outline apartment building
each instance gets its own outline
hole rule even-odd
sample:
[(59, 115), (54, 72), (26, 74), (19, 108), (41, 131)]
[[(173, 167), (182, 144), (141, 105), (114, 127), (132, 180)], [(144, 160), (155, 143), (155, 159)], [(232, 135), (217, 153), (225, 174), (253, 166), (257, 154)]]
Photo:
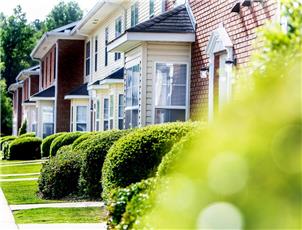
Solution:
[(21, 125), (22, 119), (22, 82), (18, 82), (11, 84), (8, 89), (9, 92), (13, 95), (12, 100), (13, 98), (13, 108), (12, 131), (12, 135), (17, 135), (18, 133), (18, 131)]
[[(233, 96), (235, 89), (234, 85), (233, 70), (247, 65), (257, 37), (256, 31), (268, 21), (279, 20), (279, 3), (273, 0), (253, 1), (246, 0), (242, 1), (231, 0), (227, 1), (200, 1), (152, 0), (148, 1), (117, 0), (113, 1), (99, 1), (81, 21), (50, 31), (43, 36), (31, 54), (32, 58), (40, 60), (39, 92), (31, 96), (29, 100), (35, 102), (37, 131), (38, 136), (46, 136), (54, 132), (69, 131), (84, 131), (132, 128), (167, 122), (203, 119), (211, 120), (215, 115)], [(19, 89), (25, 84), (20, 82), (11, 86), (15, 98), (19, 98)], [(16, 105), (16, 128), (19, 124), (18, 110)]]

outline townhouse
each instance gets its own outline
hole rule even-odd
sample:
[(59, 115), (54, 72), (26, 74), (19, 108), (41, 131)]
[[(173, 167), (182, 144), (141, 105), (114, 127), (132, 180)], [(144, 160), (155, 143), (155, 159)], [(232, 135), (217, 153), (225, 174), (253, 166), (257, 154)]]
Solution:
[[(253, 1), (249, 0), (239, 1), (235, 0), (223, 1), (200, 1), (152, 0), (148, 1), (117, 0), (113, 1), (99, 1), (82, 20), (46, 33), (41, 39), (31, 54), (32, 58), (40, 60), (39, 91), (28, 99), (36, 104), (36, 131), (39, 136), (46, 136), (54, 132), (69, 131), (87, 131), (131, 128), (167, 122), (203, 119), (211, 120), (224, 104), (232, 98), (235, 92), (233, 69), (247, 66), (256, 36), (256, 30), (270, 20), (279, 20), (279, 3), (273, 0)], [(23, 85), (18, 82), (10, 87), (14, 92), (14, 98), (18, 98), (18, 93)], [(20, 119), (17, 108), (14, 117), (17, 127)]]

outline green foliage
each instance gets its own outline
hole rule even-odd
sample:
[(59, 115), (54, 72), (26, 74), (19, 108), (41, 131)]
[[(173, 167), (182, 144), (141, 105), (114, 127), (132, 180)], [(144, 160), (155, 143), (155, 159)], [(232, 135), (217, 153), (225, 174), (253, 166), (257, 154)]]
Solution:
[(143, 215), (147, 210), (152, 207), (145, 201), (149, 200), (149, 195), (153, 188), (156, 182), (156, 178), (150, 178), (140, 182), (132, 184), (125, 188), (119, 188), (115, 189), (111, 192), (109, 200), (107, 204), (108, 213), (107, 224), (110, 228), (121, 229), (131, 229), (135, 221), (138, 217)]
[(10, 142), (11, 142), (17, 138), (18, 137), (12, 136), (8, 136), (6, 139), (1, 142), (1, 150), (3, 154), (3, 159), (8, 159), (9, 147)]
[(73, 142), (72, 147), (73, 149), (78, 148), (76, 147), (84, 141), (97, 134), (99, 134), (99, 132), (88, 132), (84, 134), (79, 137)]
[(6, 141), (11, 140), (13, 140), (17, 138), (16, 136), (3, 136), (5, 137), (1, 137), (0, 140), (0, 149), (2, 150), (3, 145)]
[(27, 130), (27, 120), (25, 119), (22, 123), (20, 129), (19, 127), (18, 135), (20, 136), (26, 134)]
[(21, 138), (17, 138), (10, 143), (9, 146), (8, 154), (7, 159), (12, 160), (24, 160), (39, 159), (41, 158), (40, 147), (42, 141), (40, 138), (34, 137), (25, 137)]
[(81, 143), (78, 148), (79, 152), (83, 153), (84, 159), (81, 169), (79, 184), (79, 190), (81, 195), (87, 198), (94, 199), (98, 199), (101, 197), (102, 187), (101, 180), (103, 163), (106, 155), (111, 146), (122, 136), (129, 131), (119, 131), (115, 130), (113, 131), (106, 131), (94, 136), (91, 138)]
[(50, 155), (50, 148), (51, 144), (55, 138), (59, 137), (61, 135), (66, 133), (64, 132), (62, 133), (57, 133), (50, 135), (43, 139), (41, 146), (41, 149), (42, 157), (49, 157)]
[(29, 132), (31, 133), (26, 133), (19, 136), (20, 138), (25, 137), (35, 137), (36, 136), (34, 132)]
[(125, 187), (133, 183), (138, 182), (144, 179), (154, 176), (161, 159), (166, 153), (170, 151), (171, 147), (190, 131), (195, 127), (193, 123), (188, 122), (186, 123), (171, 123), (160, 125), (155, 125), (136, 130), (127, 135), (116, 142), (109, 151), (107, 155), (103, 166), (102, 173), (103, 199), (106, 198), (109, 192), (113, 189), (119, 187)]
[(50, 160), (43, 164), (43, 166), (41, 170), (41, 174), (38, 181), (39, 194), (46, 199), (57, 199), (65, 197), (71, 195), (77, 191), (78, 181), (80, 173), (80, 170), (82, 162), (82, 154), (77, 154), (72, 151), (67, 151), (63, 154), (59, 154), (55, 157), (51, 157)]
[(45, 21), (45, 25), (48, 31), (52, 30), (59, 27), (66, 25), (79, 20), (83, 17), (83, 13), (78, 4), (76, 1), (70, 1), (67, 3), (61, 1), (52, 9), (50, 13), (47, 17)]
[(61, 147), (60, 146), (59, 150), (58, 150), (56, 155), (58, 155), (63, 154), (67, 152), (71, 152), (72, 150), (72, 145), (65, 145)]
[[(0, 83), (0, 103), (1, 109), (0, 107), (1, 115), (0, 113), (1, 121), (0, 135), (7, 134), (11, 134), (12, 132), (12, 102), (11, 98), (7, 95), (6, 84), (5, 80), (1, 78)], [(1, 28), (0, 30), (1, 32)]]
[(9, 17), (0, 16), (0, 27), (1, 53), (0, 51), (1, 58), (0, 58), (4, 66), (1, 70), (2, 77), (6, 80), (8, 86), (14, 82), (15, 82), (15, 78), (21, 70), (29, 67), (34, 64), (34, 61), (31, 59), (30, 54), (36, 42), (35, 30), (27, 21), (25, 14), (22, 10), (19, 4), (14, 10), (14, 14)]
[(65, 146), (63, 145), (68, 145), (72, 144), (75, 140), (83, 134), (82, 132), (73, 132), (69, 133), (65, 133), (61, 135), (60, 135), (53, 140), (50, 146), (50, 156), (55, 156), (60, 147)]

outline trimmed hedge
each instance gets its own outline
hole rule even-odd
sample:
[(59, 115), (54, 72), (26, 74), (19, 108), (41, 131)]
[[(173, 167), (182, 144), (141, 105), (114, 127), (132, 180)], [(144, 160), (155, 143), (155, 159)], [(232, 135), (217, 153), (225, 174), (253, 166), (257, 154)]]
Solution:
[(72, 147), (74, 149), (80, 144), (84, 141), (95, 135), (99, 134), (101, 132), (87, 132), (89, 133), (85, 133), (79, 137), (73, 142)]
[(42, 140), (40, 138), (34, 137), (24, 137), (22, 138), (18, 138), (12, 141), (9, 145), (8, 154), (7, 159), (12, 160), (26, 160), (39, 159), (41, 158), (40, 149), (41, 144)]
[(49, 157), (50, 155), (50, 148), (51, 144), (55, 138), (59, 137), (60, 136), (63, 134), (65, 134), (65, 132), (60, 132), (62, 133), (57, 133), (50, 135), (43, 139), (41, 146), (41, 151), (42, 157)]
[(17, 136), (3, 136), (5, 137), (1, 137), (0, 140), (0, 148), (3, 152), (3, 145), (6, 141), (13, 140), (17, 138)]
[(36, 137), (35, 133), (33, 132), (29, 132), (31, 133), (26, 133), (19, 136), (19, 138), (28, 137)]
[(133, 183), (135, 183), (147, 178), (154, 176), (163, 156), (170, 151), (171, 147), (196, 126), (194, 123), (188, 122), (185, 123), (181, 122), (177, 122), (173, 123), (169, 123), (160, 125), (155, 125), (136, 130), (127, 135), (116, 142), (109, 151), (107, 155), (103, 167), (102, 174), (103, 197), (105, 200), (111, 190), (118, 187), (125, 187)]
[(78, 179), (80, 174), (80, 170), (82, 162), (82, 154), (78, 154), (71, 151), (64, 152), (64, 154), (59, 154), (55, 157), (51, 157), (47, 162), (43, 164), (38, 182), (38, 187), (40, 196), (46, 199), (59, 199), (75, 193), (77, 190), (78, 183)]
[(57, 151), (57, 155), (66, 153), (67, 152), (73, 151), (72, 150), (72, 145), (67, 145), (60, 147), (61, 148)]
[(107, 218), (107, 226), (113, 229), (131, 229), (137, 218), (141, 217), (152, 207), (151, 204), (150, 194), (154, 189), (157, 182), (156, 178), (150, 178), (140, 182), (132, 184), (125, 188), (120, 188), (113, 190), (110, 195), (109, 201), (107, 204), (108, 215)]
[(79, 152), (83, 152), (84, 160), (81, 169), (80, 177), (79, 182), (79, 188), (80, 194), (87, 198), (95, 199), (99, 199), (102, 191), (102, 186), (101, 182), (102, 170), (103, 163), (106, 155), (111, 146), (122, 136), (129, 131), (123, 130), (114, 130), (112, 131), (106, 131), (94, 136), (78, 145), (77, 150)]
[(55, 156), (60, 147), (64, 146), (65, 145), (69, 145), (73, 143), (76, 139), (82, 135), (83, 135), (83, 132), (72, 132), (70, 133), (66, 133), (59, 136), (55, 138), (52, 142), (50, 146), (50, 156)]
[(2, 141), (1, 144), (1, 150), (3, 154), (3, 159), (8, 159), (9, 146), (10, 142), (11, 142), (17, 138), (16, 136), (7, 136), (6, 138), (1, 140)]

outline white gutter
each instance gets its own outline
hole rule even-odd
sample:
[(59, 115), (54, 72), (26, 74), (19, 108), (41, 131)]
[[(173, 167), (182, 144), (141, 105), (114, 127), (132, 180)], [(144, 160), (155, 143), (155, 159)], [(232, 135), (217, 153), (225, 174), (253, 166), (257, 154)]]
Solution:
[(68, 95), (63, 98), (69, 100), (72, 99), (89, 99), (89, 96), (87, 95)]

